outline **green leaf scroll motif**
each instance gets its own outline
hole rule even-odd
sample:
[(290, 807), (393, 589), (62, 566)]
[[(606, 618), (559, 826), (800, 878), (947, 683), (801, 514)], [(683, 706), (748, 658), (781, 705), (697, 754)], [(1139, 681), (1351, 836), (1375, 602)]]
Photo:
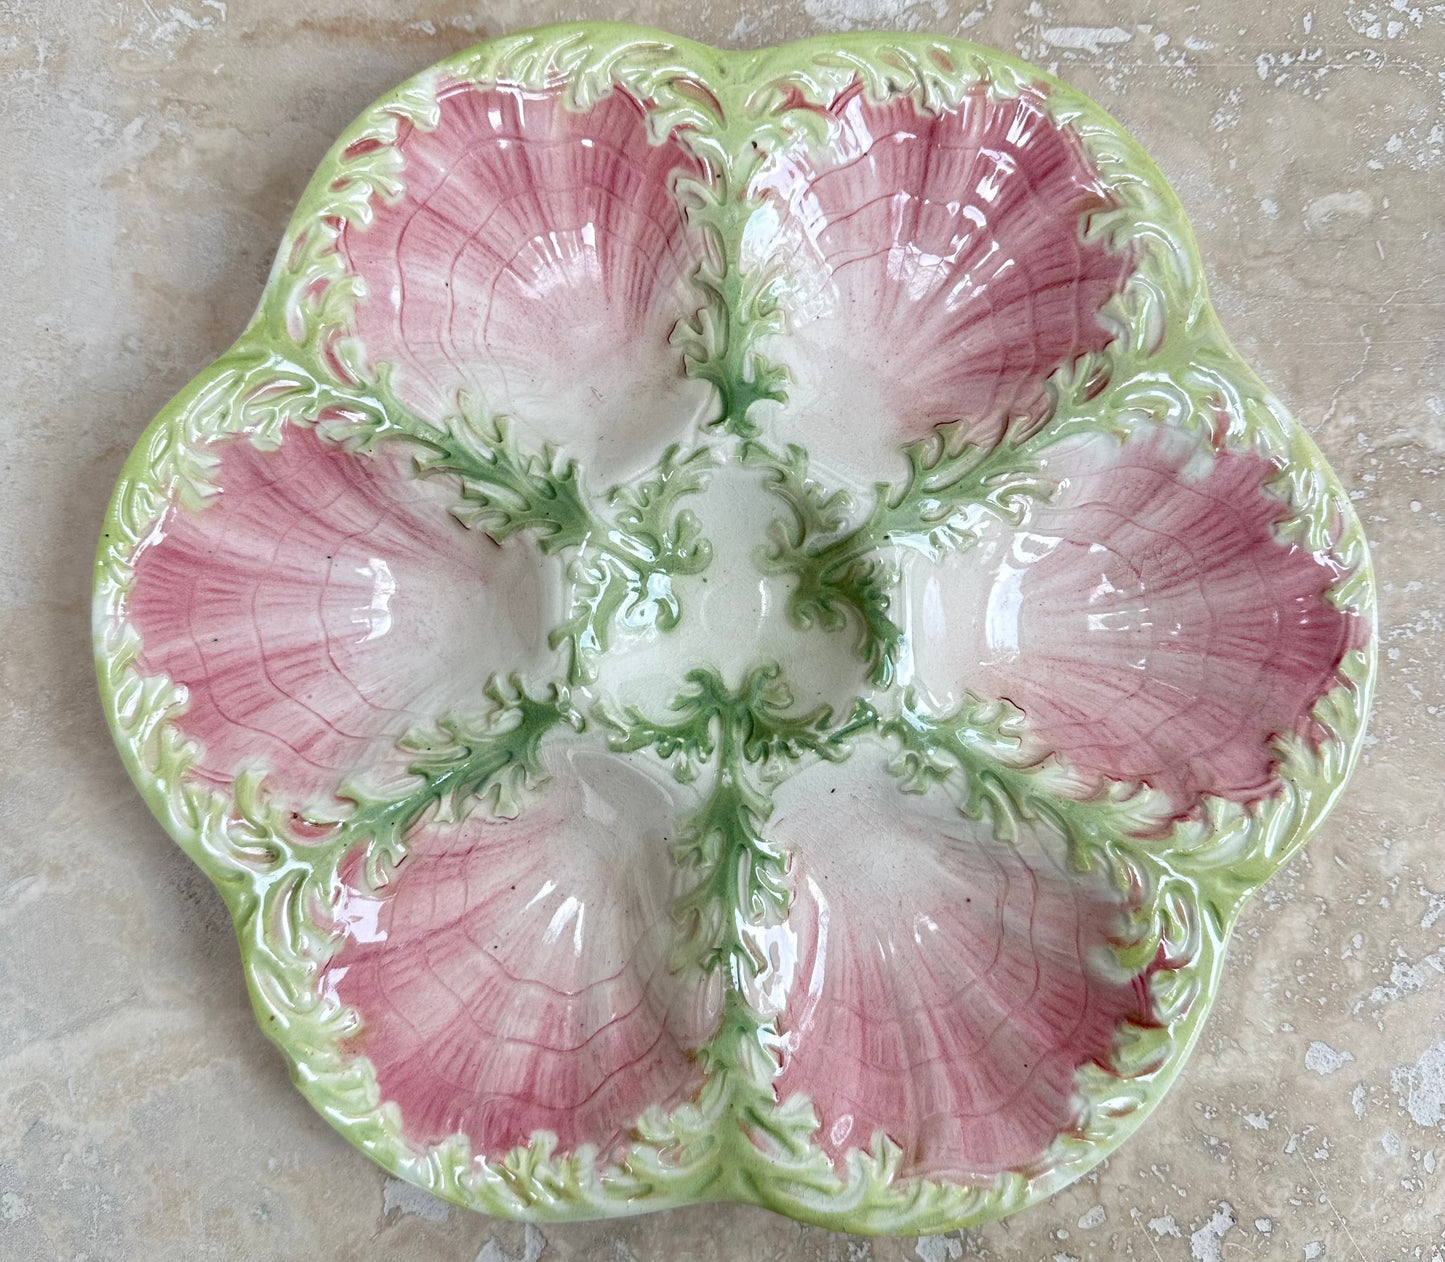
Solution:
[(965, 817), (986, 821), (999, 839), (1014, 840), (1021, 822), (1041, 821), (1055, 828), (1069, 843), (1074, 861), (1083, 869), (1094, 865), (1101, 851), (1126, 838), (1156, 831), (1171, 818), (1168, 799), (1145, 788), (1110, 783), (1107, 789), (1087, 789), (1056, 759), (1023, 754), (1022, 715), (1006, 702), (989, 702), (971, 696), (951, 714), (939, 717), (925, 711), (912, 688), (905, 690), (897, 713), (878, 723), (880, 733), (895, 743), (899, 751), (893, 769), (906, 792), (924, 792), (935, 785), (944, 789)]
[(574, 588), (571, 614), (549, 634), (552, 647), (565, 643), (569, 650), (569, 676), (575, 683), (595, 680), (598, 660), (609, 644), (611, 626), (618, 620), (632, 628), (651, 626), (666, 632), (677, 625), (682, 611), (672, 579), (702, 573), (712, 561), (712, 546), (701, 534), (699, 523), (690, 510), (678, 507), (678, 500), (705, 489), (712, 453), (700, 446), (684, 456), (675, 444), (664, 451), (655, 474), (636, 486), (613, 489), (609, 499), (614, 515), (612, 525), (589, 534), (573, 565)]
[(755, 442), (747, 448), (747, 459), (765, 469), (769, 488), (785, 502), (792, 520), (775, 522), (764, 561), (770, 571), (795, 575), (797, 583), (790, 597), (790, 612), (801, 625), (842, 631), (850, 613), (860, 626), (859, 647), (872, 683), (885, 688), (895, 683), (906, 636), (891, 613), (900, 573), (884, 552), (890, 548), (911, 549), (933, 558), (976, 541), (981, 526), (991, 518), (1020, 519), (1029, 499), (1048, 495), (1053, 486), (1039, 471), (1038, 451), (1064, 435), (1050, 427), (1021, 442), (1007, 437), (988, 447), (942, 430), (905, 448), (909, 471), (900, 485), (875, 484), (870, 511), (857, 525), (845, 526), (852, 499), (845, 492), (825, 490), (809, 473), (807, 452), (793, 443), (780, 455)]
[[(817, 1193), (837, 1186), (825, 1157), (810, 1143), (818, 1123), (810, 1107), (799, 1101), (777, 1101), (771, 1084), (778, 1071), (780, 1037), (775, 1021), (754, 1005), (752, 984), (770, 968), (762, 933), (785, 922), (791, 898), (786, 879), (787, 856), (763, 831), (773, 811), (772, 788), (811, 757), (835, 762), (848, 756), (853, 738), (873, 725), (876, 715), (860, 701), (846, 721), (836, 722), (829, 706), (792, 714), (794, 699), (776, 663), (753, 668), (735, 691), (710, 667), (687, 672), (688, 689), (673, 700), (667, 719), (651, 719), (635, 707), (603, 714), (614, 751), (651, 750), (672, 764), (675, 777), (692, 784), (711, 770), (712, 782), (672, 846), (685, 885), (673, 911), (680, 932), (675, 964), (720, 976), (725, 991), (718, 1031), (700, 1053), (709, 1076), (707, 1095), (715, 1138), (731, 1160), (716, 1165), (724, 1183), (715, 1192), (771, 1203), (782, 1189), (769, 1187), (782, 1174)], [(772, 1170), (758, 1167), (759, 1144), (771, 1151)]]
[(776, 663), (751, 670), (738, 691), (730, 691), (714, 668), (693, 668), (684, 676), (690, 688), (671, 703), (672, 719), (652, 720), (635, 707), (603, 715), (614, 732), (612, 748), (627, 752), (648, 748), (674, 763), (674, 774), (682, 781), (692, 782), (715, 757), (716, 772), (712, 789), (674, 846), (674, 859), (691, 880), (677, 907), (686, 952), (707, 970), (724, 972), (734, 986), (767, 966), (749, 930), (781, 922), (786, 916), (785, 856), (761, 832), (772, 811), (771, 787), (810, 754), (834, 761), (848, 756), (850, 738), (871, 725), (875, 715), (860, 701), (847, 722), (835, 725), (831, 708), (823, 706), (802, 715), (789, 714), (794, 699)]
[(426, 453), (418, 461), (424, 471), (456, 473), (462, 480), (462, 502), (455, 515), (500, 541), (518, 532), (532, 535), (544, 553), (575, 551), (572, 609), (548, 637), (553, 647), (568, 647), (570, 682), (581, 683), (595, 679), (597, 657), (606, 650), (614, 621), (669, 630), (681, 616), (672, 578), (700, 573), (711, 562), (711, 545), (701, 537), (696, 518), (677, 502), (705, 488), (710, 455), (705, 447), (681, 456), (676, 446), (665, 451), (655, 475), (637, 487), (614, 489), (609, 498), (614, 515), (609, 519), (596, 512), (582, 486), (577, 465), (548, 445), (539, 452), (525, 450), (508, 421), (485, 413), (473, 401), (463, 400), (462, 418), (443, 434), (421, 423), (404, 422), (397, 429)]
[[(680, 327), (673, 340), (684, 352), (688, 375), (708, 382), (718, 391), (719, 409), (711, 424), (721, 430), (746, 439), (762, 432), (749, 412), (761, 401), (783, 402), (786, 398), (786, 371), (757, 350), (758, 341), (782, 327), (776, 301), (766, 278), (733, 266), (720, 266), (709, 258), (700, 264), (692, 280), (705, 301), (695, 316)], [(714, 259), (736, 258), (751, 208), (728, 196), (726, 187), (690, 186), (693, 221), (702, 225), (709, 238)]]
[(413, 758), (406, 770), (421, 783), (380, 795), (357, 785), (344, 788), (340, 796), (353, 802), (355, 810), (337, 823), (326, 844), (340, 855), (363, 843), (366, 848), (367, 877), (372, 886), (381, 883), (385, 869), (397, 866), (405, 852), (407, 834), (425, 818), (454, 822), (482, 806), (499, 815), (515, 815), (524, 791), (541, 777), (540, 748), (543, 737), (560, 724), (581, 730), (583, 718), (572, 706), (567, 689), (553, 685), (541, 699), (530, 696), (519, 679), (493, 680), (486, 690), (492, 709), (480, 724), (452, 717), (440, 720), (432, 730), (416, 729), (402, 738), (398, 747)]
[(708, 424), (712, 430), (747, 440), (763, 432), (752, 411), (759, 402), (786, 402), (787, 371), (760, 348), (784, 327), (779, 295), (785, 282), (774, 267), (743, 264), (745, 238), (761, 203), (748, 190), (769, 153), (769, 142), (783, 139), (782, 120), (785, 116), (800, 133), (819, 133), (819, 118), (785, 110), (744, 130), (736, 127), (733, 121), (757, 109), (747, 84), (719, 84), (712, 107), (703, 108), (697, 121), (703, 125), (678, 133), (713, 175), (709, 180), (681, 179), (677, 188), (691, 224), (702, 232), (707, 249), (691, 280), (700, 300), (698, 311), (675, 330), (672, 341), (683, 353), (687, 375), (711, 383), (718, 395), (718, 408)]

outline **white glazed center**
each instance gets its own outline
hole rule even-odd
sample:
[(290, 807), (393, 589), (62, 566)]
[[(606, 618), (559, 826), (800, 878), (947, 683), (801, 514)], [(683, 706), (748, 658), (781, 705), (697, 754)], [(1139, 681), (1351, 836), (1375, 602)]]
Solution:
[(787, 608), (797, 580), (789, 575), (767, 573), (763, 556), (771, 522), (788, 517), (784, 503), (766, 488), (764, 470), (730, 464), (712, 470), (707, 489), (683, 502), (700, 520), (703, 536), (712, 544), (713, 562), (700, 574), (672, 579), (681, 607), (681, 621), (671, 630), (614, 628), (612, 644), (600, 663), (598, 687), (624, 705), (636, 705), (646, 713), (661, 716), (667, 704), (686, 689), (686, 672), (698, 667), (717, 669), (728, 688), (737, 688), (755, 667), (777, 663), (800, 711), (828, 703), (839, 716), (847, 713), (854, 698), (870, 694), (864, 661), (857, 650), (858, 630), (854, 623), (839, 631), (796, 625)]

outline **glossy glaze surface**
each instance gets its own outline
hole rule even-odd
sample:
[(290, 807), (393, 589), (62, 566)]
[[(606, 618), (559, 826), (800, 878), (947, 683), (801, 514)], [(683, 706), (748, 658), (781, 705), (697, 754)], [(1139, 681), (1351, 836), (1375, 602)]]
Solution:
[(97, 653), (113, 726), (141, 790), (232, 902), (256, 1002), (318, 1108), (389, 1167), (467, 1205), (524, 1217), (574, 1217), (729, 1196), (857, 1231), (933, 1230), (1007, 1213), (1078, 1175), (1125, 1137), (1167, 1086), (1200, 1029), (1238, 903), (1304, 840), (1337, 795), (1357, 749), (1373, 668), (1371, 582), (1358, 524), (1320, 456), (1231, 351), (1210, 316), (1184, 222), (1157, 172), (1098, 110), (1033, 70), (962, 43), (879, 37), (729, 56), (623, 28), (559, 28), (484, 45), (429, 72), (371, 110), (338, 143), (293, 220), (258, 316), (233, 350), (161, 415), (122, 479), (98, 566)]

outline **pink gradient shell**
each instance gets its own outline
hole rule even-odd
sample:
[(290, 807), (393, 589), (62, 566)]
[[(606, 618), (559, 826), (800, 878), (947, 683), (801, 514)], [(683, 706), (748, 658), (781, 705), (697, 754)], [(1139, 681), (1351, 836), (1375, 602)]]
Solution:
[[(481, 1150), (506, 1152), (547, 1130), (567, 1152), (586, 1142), (614, 1154), (648, 1105), (678, 1105), (695, 1094), (703, 1078), (694, 1054), (717, 1025), (717, 987), (668, 966), (672, 873), (652, 860), (671, 824), (670, 800), (655, 785), (620, 785), (606, 755), (559, 757), (544, 803), (516, 820), (480, 820), (421, 831), (388, 888), (370, 893), (356, 862), (345, 868), (337, 918), (345, 944), (327, 967), (325, 983), (340, 1001), (365, 1014), (388, 1014), (363, 1026), (353, 1048), (374, 1063), (383, 1097), (399, 1102), (410, 1133), (421, 1143), (435, 1143), (460, 1130)], [(596, 809), (610, 795), (615, 814)]]
[(779, 251), (799, 290), (798, 306), (808, 312), (789, 329), (785, 355), (799, 398), (807, 401), (797, 437), (818, 457), (865, 468), (884, 461), (939, 422), (963, 422), (974, 441), (996, 441), (1007, 424), (1040, 419), (1049, 406), (1044, 383), (1057, 368), (1111, 340), (1099, 312), (1121, 288), (1131, 267), (1128, 253), (1083, 240), (1078, 227), (1086, 214), (1106, 204), (1103, 188), (1072, 134), (1053, 123), (1035, 91), (999, 103), (980, 86), (950, 109), (923, 116), (906, 97), (875, 105), (856, 90), (844, 93), (828, 108), (836, 129), (829, 153), (791, 156), (758, 180), (759, 190), (780, 207)]
[(478, 391), (546, 439), (564, 443), (591, 467), (613, 475), (687, 432), (709, 405), (707, 388), (678, 372), (678, 356), (668, 345), (673, 326), (698, 305), (687, 281), (703, 250), (672, 190), (677, 177), (699, 174), (699, 166), (676, 141), (650, 144), (640, 103), (621, 91), (607, 96), (585, 115), (565, 109), (557, 93), (485, 92), (459, 84), (440, 96), (440, 120), (435, 130), (403, 129), (394, 146), (403, 159), (404, 194), (375, 208), (370, 223), (345, 226), (338, 246), (366, 289), (356, 309), (356, 330), (370, 358), (394, 367), (397, 393), (422, 417), (439, 422), (454, 409), (458, 389)]
[(962, 680), (1023, 710), (1036, 741), (1088, 777), (1149, 785), (1167, 796), (1177, 814), (1188, 813), (1206, 794), (1248, 803), (1277, 790), (1275, 737), (1310, 730), (1312, 705), (1331, 685), (1340, 662), (1369, 632), (1360, 619), (1329, 602), (1328, 593), (1340, 576), (1333, 564), (1273, 534), (1289, 507), (1266, 488), (1279, 470), (1255, 454), (1216, 454), (1170, 435), (1149, 435), (1121, 445), (1110, 439), (1061, 446), (1048, 462), (1062, 489), (1020, 528), (998, 528), (973, 560), (988, 590), (926, 578), (945, 612), (958, 600), (982, 601), (984, 618), (951, 618), (962, 634), (932, 643), (920, 659), (920, 675), (950, 685)]

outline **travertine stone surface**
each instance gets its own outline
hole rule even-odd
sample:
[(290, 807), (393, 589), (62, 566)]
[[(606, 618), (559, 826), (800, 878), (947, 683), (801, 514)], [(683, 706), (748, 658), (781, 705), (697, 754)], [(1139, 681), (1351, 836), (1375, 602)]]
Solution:
[[(576, 5), (395, 0), (0, 0), (0, 232), (8, 382), (0, 397), (0, 1260), (182, 1262), (203, 1258), (525, 1262), (773, 1259), (1220, 1262), (1232, 1258), (1445, 1260), (1445, 399), (1445, 4), (1416, 0), (1330, 0), (1314, 5), (1076, 0), (802, 0), (584, 0)], [(89, 643), (90, 561), (106, 498), (128, 448), (165, 399), (226, 346), (250, 314), (290, 208), (333, 137), (374, 96), (430, 62), (483, 36), (574, 17), (637, 20), (731, 47), (869, 25), (957, 33), (1031, 58), (1095, 96), (1153, 151), (1193, 217), (1222, 319), (1248, 358), (1311, 429), (1356, 499), (1373, 544), (1381, 588), (1381, 687), (1363, 766), (1327, 828), (1246, 912), (1203, 1044), (1166, 1103), (1113, 1161), (1036, 1211), (961, 1236), (867, 1242), (800, 1227), (757, 1210), (712, 1206), (620, 1223), (537, 1229), (465, 1215), (395, 1181), (342, 1143), (295, 1092), (251, 1015), (222, 902), (145, 811), (110, 746), (92, 684)]]

